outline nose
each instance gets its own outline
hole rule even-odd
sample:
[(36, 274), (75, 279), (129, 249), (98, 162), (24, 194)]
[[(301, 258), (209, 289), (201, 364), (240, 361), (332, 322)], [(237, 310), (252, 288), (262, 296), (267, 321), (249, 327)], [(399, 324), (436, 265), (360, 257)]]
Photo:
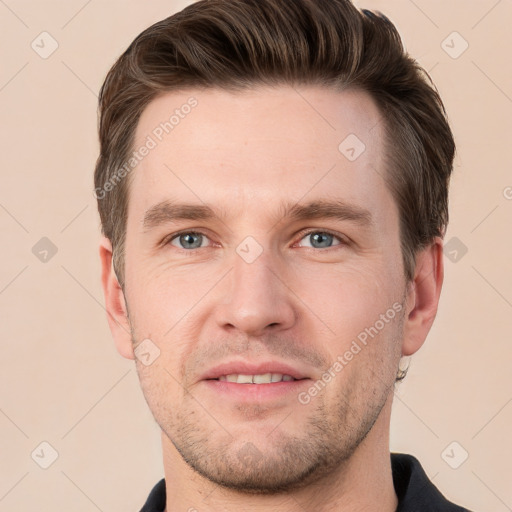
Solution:
[(270, 330), (276, 332), (290, 328), (296, 320), (296, 312), (293, 301), (294, 296), (286, 279), (284, 268), (264, 251), (255, 261), (249, 263), (237, 254), (234, 257), (234, 268), (229, 274), (225, 295), (216, 309), (216, 320), (218, 325), (225, 329), (236, 329), (250, 336), (259, 336)]

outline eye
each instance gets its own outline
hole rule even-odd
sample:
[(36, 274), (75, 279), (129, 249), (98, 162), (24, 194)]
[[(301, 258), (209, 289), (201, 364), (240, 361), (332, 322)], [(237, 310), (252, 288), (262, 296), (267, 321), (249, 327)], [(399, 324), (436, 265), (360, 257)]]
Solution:
[(203, 233), (197, 232), (183, 232), (175, 235), (170, 238), (167, 243), (174, 246), (184, 250), (193, 249), (197, 249), (202, 247), (206, 247), (208, 243), (202, 244), (209, 239)]
[[(302, 245), (315, 249), (326, 249), (347, 244), (347, 242), (340, 236), (325, 230), (311, 230), (302, 234), (300, 240), (305, 240), (309, 241), (309, 245)], [(208, 246), (208, 237), (203, 233), (195, 231), (187, 231), (172, 235), (165, 243), (186, 251), (203, 248)]]
[[(341, 237), (327, 231), (315, 230), (317, 231), (310, 231), (302, 235), (301, 241), (305, 239), (309, 241), (311, 245), (305, 247), (311, 247), (317, 249), (323, 249), (345, 244), (346, 243)], [(334, 240), (338, 240), (338, 243), (333, 243)]]

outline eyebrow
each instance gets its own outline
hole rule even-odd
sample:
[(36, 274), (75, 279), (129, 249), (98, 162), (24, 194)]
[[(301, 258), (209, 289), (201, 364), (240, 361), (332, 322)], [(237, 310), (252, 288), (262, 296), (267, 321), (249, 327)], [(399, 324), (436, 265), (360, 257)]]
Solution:
[[(293, 221), (330, 219), (353, 222), (362, 227), (370, 227), (374, 225), (374, 221), (371, 212), (365, 208), (339, 200), (318, 200), (303, 204), (285, 203), (281, 205), (276, 216), (276, 224), (282, 220), (288, 219)], [(225, 219), (226, 215), (224, 208), (217, 213), (211, 206), (204, 204), (191, 204), (164, 200), (152, 206), (146, 210), (143, 220), (143, 227), (145, 232), (164, 224), (184, 220), (204, 220)]]

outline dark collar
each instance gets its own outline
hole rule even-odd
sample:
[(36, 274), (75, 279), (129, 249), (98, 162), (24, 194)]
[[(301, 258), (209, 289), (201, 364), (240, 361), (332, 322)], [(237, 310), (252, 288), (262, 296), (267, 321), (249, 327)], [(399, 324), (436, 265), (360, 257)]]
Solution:
[(391, 460), (394, 488), (399, 502), (396, 512), (471, 512), (466, 509), (458, 506), (448, 501), (440, 492), (428, 478), (419, 461), (412, 455), (396, 453), (391, 453)]

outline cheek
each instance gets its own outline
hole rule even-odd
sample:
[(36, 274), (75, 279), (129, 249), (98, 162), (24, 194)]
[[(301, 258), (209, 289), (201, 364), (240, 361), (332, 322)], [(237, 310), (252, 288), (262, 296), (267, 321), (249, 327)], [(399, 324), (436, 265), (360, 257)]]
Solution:
[(152, 335), (161, 338), (172, 337), (172, 330), (182, 322), (186, 322), (187, 318), (213, 286), (218, 278), (215, 272), (210, 272), (203, 277), (196, 271), (191, 268), (177, 269), (172, 269), (161, 267), (152, 268), (149, 272), (143, 270), (150, 267), (142, 262), (134, 273), (134, 278), (127, 283), (128, 298), (130, 306), (130, 318), (133, 324), (137, 326), (142, 335), (151, 331)]
[(181, 389), (179, 384), (180, 380), (178, 377), (174, 377), (175, 370), (164, 359), (163, 355), (150, 366), (146, 367), (139, 362), (137, 364), (137, 369), (141, 388), (146, 401), (150, 409), (156, 420), (162, 428), (166, 427), (175, 422), (177, 413), (183, 406)]
[(309, 311), (330, 330), (332, 335), (342, 343), (349, 341), (366, 328), (372, 326), (388, 309), (392, 308), (399, 294), (393, 281), (386, 278), (389, 274), (377, 266), (366, 265), (344, 266), (340, 271), (332, 267), (324, 269), (320, 266), (313, 278), (300, 278), (293, 284), (292, 288), (307, 306)]

